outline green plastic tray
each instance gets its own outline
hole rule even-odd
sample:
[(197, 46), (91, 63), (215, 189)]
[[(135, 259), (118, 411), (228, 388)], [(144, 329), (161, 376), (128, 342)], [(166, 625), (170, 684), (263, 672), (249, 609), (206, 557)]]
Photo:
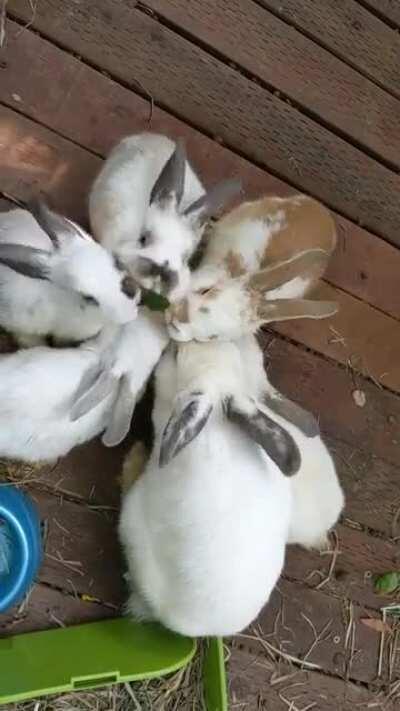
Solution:
[[(195, 640), (176, 635), (155, 624), (139, 625), (123, 617), (71, 627), (27, 634), (0, 639), (0, 704), (25, 700), (48, 694), (61, 693), (97, 687), (120, 682), (135, 681), (157, 677), (172, 673), (190, 662), (196, 651)], [(204, 668), (204, 687), (208, 711), (227, 711), (225, 672), (223, 658), (222, 640), (211, 640), (207, 649)]]

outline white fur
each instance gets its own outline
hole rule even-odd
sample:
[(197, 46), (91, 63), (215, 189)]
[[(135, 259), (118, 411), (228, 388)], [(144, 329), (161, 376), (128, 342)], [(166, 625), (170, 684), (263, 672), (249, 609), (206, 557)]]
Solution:
[[(191, 344), (179, 348), (177, 362), (172, 346), (164, 355), (156, 371), (156, 398), (153, 416), (156, 436), (152, 455), (144, 473), (131, 488), (123, 501), (119, 530), (128, 563), (132, 588), (129, 609), (136, 616), (156, 618), (177, 632), (193, 636), (234, 634), (250, 624), (267, 600), (281, 572), (290, 519), (291, 501), (290, 483), (257, 445), (236, 426), (227, 421), (220, 404), (227, 394), (238, 394), (244, 386), (240, 351), (234, 343), (213, 344)], [(161, 437), (177, 394), (201, 389), (214, 404), (214, 409), (202, 432), (169, 464), (160, 471), (158, 464)]]
[[(149, 206), (150, 194), (155, 182), (175, 147), (175, 143), (166, 136), (148, 133), (144, 133), (126, 137), (111, 152), (93, 186), (89, 197), (89, 210), (92, 229), (98, 240), (108, 249), (116, 253), (129, 264), (132, 272), (145, 288), (160, 288), (155, 278), (143, 278), (138, 267), (138, 258), (144, 257), (159, 265), (167, 264), (170, 268), (178, 272), (180, 281), (175, 292), (169, 295), (171, 301), (179, 297), (188, 285), (188, 271), (187, 262), (198, 243), (202, 233), (202, 228), (194, 229), (190, 219), (181, 214), (184, 209), (204, 194), (204, 188), (190, 165), (186, 162), (184, 192), (179, 212), (175, 203), (162, 207), (156, 204)], [(148, 246), (140, 246), (139, 239), (144, 232), (151, 233), (151, 241)]]
[(68, 453), (72, 448), (89, 440), (101, 432), (107, 424), (115, 392), (110, 394), (103, 402), (77, 422), (71, 422), (69, 417), (71, 398), (87, 368), (97, 363), (100, 350), (106, 337), (107, 328), (101, 336), (77, 348), (55, 349), (40, 347), (0, 356), (0, 456), (31, 462), (54, 460)]
[[(70, 221), (76, 232), (76, 236), (59, 234), (59, 249), (54, 249), (48, 237), (28, 211), (17, 209), (0, 215), (0, 243), (10, 243), (24, 245), (44, 250), (48, 253), (49, 280), (35, 279), (21, 275), (8, 267), (0, 264), (0, 324), (18, 336), (42, 337), (50, 334), (59, 341), (80, 341), (93, 336), (109, 321), (124, 324), (137, 316), (137, 301), (140, 294), (139, 289), (136, 298), (129, 298), (121, 291), (121, 284), (124, 274), (116, 268), (112, 256), (79, 227)], [(85, 297), (95, 298), (99, 305), (86, 302)]]
[[(327, 543), (327, 533), (336, 524), (344, 505), (344, 495), (338, 479), (334, 462), (321, 436), (307, 437), (288, 421), (268, 410), (268, 414), (291, 434), (300, 450), (301, 456), (301, 466), (299, 472), (290, 479), (293, 497), (293, 504), (288, 543), (300, 544), (308, 548), (322, 549)], [(261, 399), (263, 392), (267, 392), (274, 397), (279, 398), (279, 394), (270, 383), (264, 369), (262, 352), (253, 336), (248, 336), (239, 341), (246, 381), (249, 390), (257, 400)]]
[(283, 210), (279, 210), (268, 219), (256, 219), (233, 223), (223, 219), (218, 221), (215, 226), (212, 237), (208, 242), (202, 265), (217, 264), (221, 263), (230, 251), (241, 256), (246, 271), (253, 271), (258, 269), (263, 255), (273, 236), (283, 229), (286, 225), (285, 214)]

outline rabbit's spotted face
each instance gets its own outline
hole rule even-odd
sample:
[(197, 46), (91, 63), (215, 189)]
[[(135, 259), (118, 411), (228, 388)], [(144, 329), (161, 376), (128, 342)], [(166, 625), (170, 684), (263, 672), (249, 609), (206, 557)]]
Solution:
[(189, 286), (189, 271), (188, 262), (199, 240), (199, 236), (184, 216), (178, 214), (173, 200), (168, 204), (161, 205), (156, 204), (149, 207), (143, 227), (139, 236), (135, 255), (130, 262), (131, 271), (143, 287), (162, 293), (172, 302), (176, 301), (184, 296)]
[(166, 314), (168, 329), (171, 339), (181, 342), (193, 340), (202, 342), (213, 340), (231, 340), (239, 338), (246, 332), (251, 332), (257, 329), (258, 321), (255, 317), (255, 310), (251, 295), (244, 287), (242, 279), (231, 279), (211, 283), (205, 279), (201, 285), (197, 284), (196, 288), (184, 299), (170, 308)]

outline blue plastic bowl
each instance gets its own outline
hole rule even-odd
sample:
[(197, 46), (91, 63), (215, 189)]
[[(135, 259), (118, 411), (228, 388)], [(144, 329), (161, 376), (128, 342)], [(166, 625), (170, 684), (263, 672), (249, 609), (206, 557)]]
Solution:
[(40, 565), (42, 558), (42, 547), (40, 522), (37, 511), (30, 499), (15, 487), (7, 485), (0, 485), (0, 613), (5, 611), (20, 601), (30, 588)]

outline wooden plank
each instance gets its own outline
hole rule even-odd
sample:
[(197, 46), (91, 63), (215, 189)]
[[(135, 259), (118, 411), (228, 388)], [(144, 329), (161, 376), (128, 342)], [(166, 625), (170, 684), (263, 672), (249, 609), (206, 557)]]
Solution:
[[(234, 640), (233, 645), (261, 655), (267, 651), (265, 641), (282, 652), (297, 659), (299, 664), (303, 660), (339, 677), (346, 679), (351, 678), (367, 682), (375, 680), (378, 666), (380, 635), (363, 624), (361, 620), (372, 616), (361, 607), (347, 600), (325, 594), (322, 590), (314, 590), (281, 578), (269, 601), (255, 624)], [(387, 660), (385, 656), (383, 666), (382, 683), (387, 681)], [(349, 626), (354, 643), (348, 643)]]
[(0, 638), (30, 632), (54, 628), (64, 625), (66, 626), (108, 618), (116, 614), (115, 609), (93, 602), (83, 601), (79, 597), (57, 590), (45, 585), (38, 583), (33, 588), (27, 600), (23, 605), (17, 606), (2, 614), (0, 618)]
[[(118, 0), (91, 1), (68, 7), (68, 17), (64, 5), (56, 0), (41, 0), (37, 7), (33, 27), (96, 65), (134, 86), (135, 76), (158, 103), (208, 133), (218, 137), (228, 145), (284, 177), (294, 185), (312, 193), (339, 211), (387, 238), (395, 244), (399, 244), (398, 227), (400, 219), (400, 205), (398, 200), (400, 177), (302, 114), (286, 102), (273, 95), (148, 16)], [(14, 0), (12, 14), (23, 21), (31, 20), (31, 10), (24, 0)]]
[(251, 0), (204, 0), (200, 3), (195, 0), (146, 0), (144, 4), (175, 25), (220, 53), (259, 79), (280, 92), (330, 126), (391, 164), (400, 165), (400, 102), (314, 42)]
[[(258, 655), (239, 649), (233, 648), (229, 660), (229, 689), (233, 709), (243, 709), (247, 711), (258, 711), (262, 710), (285, 711), (299, 709), (314, 708), (319, 711), (352, 711), (356, 708), (367, 708), (369, 703), (375, 702), (376, 693), (365, 687), (317, 672), (304, 671), (284, 663), (274, 665), (266, 655)], [(389, 711), (394, 711), (396, 702), (389, 699), (385, 707)], [(276, 684), (277, 679), (282, 680)]]
[(88, 188), (97, 173), (100, 163), (99, 159), (70, 142), (62, 139), (39, 125), (4, 107), (0, 107), (0, 154), (1, 158), (0, 179), (0, 189), (22, 201), (29, 199), (33, 193), (42, 190), (52, 196), (54, 204), (84, 223), (87, 222), (86, 211), (86, 197)]
[(400, 96), (400, 79), (398, 68), (400, 61), (400, 37), (397, 33), (355, 0), (346, 0), (340, 3), (329, 0), (320, 0), (316, 3), (312, 0), (258, 0), (259, 4), (270, 10), (312, 39), (373, 80), (396, 95)]
[(122, 560), (116, 533), (116, 512), (108, 507), (98, 508), (85, 504), (78, 504), (63, 497), (31, 489), (30, 494), (38, 506), (41, 519), (46, 522), (48, 532), (45, 549), (45, 557), (39, 573), (39, 580), (49, 585), (66, 590), (71, 593), (86, 594), (93, 596), (103, 602), (118, 606), (122, 603), (125, 593), (121, 572)]
[(398, 363), (398, 354), (400, 347), (400, 332), (397, 321), (375, 309), (369, 305), (327, 284), (322, 284), (314, 294), (319, 298), (336, 301), (340, 304), (338, 313), (331, 318), (322, 321), (304, 320), (289, 321), (275, 324), (274, 328), (280, 333), (308, 346), (346, 366), (351, 362), (354, 370), (374, 379), (378, 383), (397, 392), (400, 392), (400, 369)]
[(375, 12), (378, 16), (387, 21), (392, 25), (400, 29), (400, 6), (398, 0), (362, 0), (363, 4), (365, 5)]
[(400, 553), (397, 545), (388, 541), (339, 524), (336, 529), (338, 544), (336, 561), (329, 577), (329, 573), (332, 562), (332, 552), (324, 553), (303, 550), (296, 546), (288, 547), (287, 559), (283, 575), (308, 585), (315, 590), (322, 582), (324, 592), (340, 599), (349, 599), (362, 606), (377, 610), (393, 601), (387, 596), (378, 596), (374, 591), (373, 576), (399, 569)]
[[(146, 129), (149, 107), (147, 101), (120, 86), (32, 32), (24, 31), (16, 41), (9, 41), (7, 49), (7, 68), (1, 73), (0, 100), (10, 105), (23, 108), (24, 114), (101, 155), (105, 155), (116, 141), (130, 132)], [(400, 320), (400, 294), (397, 287), (400, 270), (400, 252), (390, 245), (340, 216), (336, 216), (338, 227), (339, 246), (331, 262), (327, 276), (328, 281)], [(242, 176), (246, 195), (253, 197), (267, 192), (282, 195), (292, 194), (292, 188), (158, 108), (154, 109), (151, 129), (176, 136), (184, 136), (188, 144), (189, 153), (207, 183), (211, 184), (219, 179), (233, 174)], [(20, 28), (11, 21), (8, 25), (8, 37), (16, 37)], [(22, 69), (27, 66), (31, 67), (28, 74)], [(60, 79), (56, 82), (52, 81), (54, 74)], [(386, 285), (382, 289), (383, 274)]]
[[(319, 417), (323, 431), (332, 436), (337, 440), (342, 440), (355, 449), (359, 449), (393, 464), (399, 466), (399, 397), (365, 380), (360, 380), (352, 374), (351, 370), (340, 368), (324, 359), (305, 352), (290, 344), (282, 345), (281, 340), (266, 335), (261, 337), (267, 361), (269, 377), (274, 385), (288, 396), (301, 402)], [(364, 407), (357, 406), (352, 395), (355, 388), (361, 388), (365, 394), (366, 402)]]

